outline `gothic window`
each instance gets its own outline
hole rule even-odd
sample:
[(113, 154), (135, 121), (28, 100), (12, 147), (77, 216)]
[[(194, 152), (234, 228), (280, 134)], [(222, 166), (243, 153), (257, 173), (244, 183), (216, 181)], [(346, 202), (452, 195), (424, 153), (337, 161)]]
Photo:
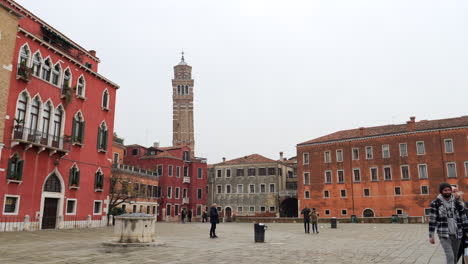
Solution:
[(50, 81), (51, 73), (51, 66), (52, 64), (49, 57), (48, 60), (47, 58), (42, 66), (42, 73), (41, 78), (46, 81)]
[(83, 144), (84, 143), (84, 139), (85, 123), (83, 116), (81, 112), (78, 112), (75, 116), (73, 120), (72, 127), (72, 142)]
[(49, 132), (50, 122), (52, 107), (49, 101), (48, 103), (46, 103), (43, 109), (42, 120), (42, 127), (41, 144), (43, 145), (47, 145), (48, 141), (48, 136)]
[(102, 122), (101, 126), (98, 129), (98, 136), (97, 145), (98, 151), (106, 152), (107, 150), (107, 145), (108, 131), (105, 122)]
[(104, 181), (104, 175), (100, 169), (95, 173), (95, 189), (97, 190), (101, 190), (103, 189)]
[(181, 88), (179, 84), (177, 87), (177, 94), (180, 95), (181, 93)]
[(20, 95), (17, 106), (17, 110), (15, 120), (16, 118), (16, 124), (14, 125), (24, 125), (25, 120), (26, 116), (26, 112), (28, 101), (28, 96), (26, 92), (24, 92)]
[(188, 95), (189, 94), (188, 87), (186, 84), (185, 89), (185, 94)]
[(75, 163), (70, 170), (69, 183), (69, 185), (75, 187), (79, 187), (80, 181), (80, 173), (79, 169)]
[(18, 180), (18, 181), (22, 180), (23, 164), (24, 162), (16, 152), (9, 160), (8, 162), (7, 179), (10, 180)]
[(54, 67), (52, 71), (52, 84), (56, 85), (57, 86), (59, 85), (59, 81), (61, 73), (61, 68), (58, 62)]
[(63, 84), (63, 88), (69, 88), (71, 83), (71, 73), (69, 69), (66, 69), (64, 73)]
[(82, 99), (85, 95), (85, 80), (83, 76), (80, 76), (78, 80), (76, 90), (77, 96), (82, 97)]
[(42, 60), (41, 56), (39, 52), (36, 52), (33, 58), (32, 70), (32, 74), (37, 77), (41, 76), (40, 75), (41, 70)]
[(20, 52), (19, 63), (21, 67), (26, 67), (28, 65), (30, 54), (30, 50), (27, 44), (26, 44), (21, 48)]
[(44, 192), (61, 192), (61, 184), (58, 176), (54, 173), (48, 177), (45, 183), (44, 188)]
[(102, 99), (102, 108), (105, 110), (109, 110), (109, 93), (107, 89), (103, 92)]
[(63, 110), (61, 106), (60, 106), (55, 109), (54, 114), (53, 133), (52, 143), (53, 147), (59, 148), (60, 147), (61, 135), (63, 119)]
[(38, 97), (35, 97), (32, 101), (31, 109), (30, 113), (29, 128), (30, 129), (29, 133), (32, 135), (34, 135), (35, 134), (38, 127), (38, 119), (39, 115), (40, 103), (41, 103)]

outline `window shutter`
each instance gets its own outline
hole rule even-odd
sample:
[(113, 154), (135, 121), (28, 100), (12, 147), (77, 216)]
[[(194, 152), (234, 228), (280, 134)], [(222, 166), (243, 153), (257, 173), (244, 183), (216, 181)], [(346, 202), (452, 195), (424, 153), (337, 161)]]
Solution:
[(101, 148), (101, 144), (100, 140), (101, 138), (101, 134), (102, 132), (100, 127), (98, 127), (98, 131), (97, 142), (97, 149), (99, 150)]
[(75, 181), (77, 186), (81, 185), (80, 184), (80, 172), (78, 169), (75, 173)]
[(104, 177), (103, 173), (99, 173), (100, 182), (101, 188), (102, 190), (104, 187)]
[(79, 139), (80, 143), (84, 144), (82, 143), (84, 143), (85, 127), (85, 121), (82, 121), (80, 126), (79, 135)]
[(103, 138), (104, 142), (102, 142), (103, 149), (106, 150), (107, 150), (108, 133), (108, 130), (104, 130), (103, 133), (104, 133)]
[(72, 126), (72, 142), (77, 141), (76, 138), (79, 136), (75, 134), (77, 120), (74, 118), (73, 117)]
[(95, 177), (95, 189), (97, 189), (98, 183), (98, 178), (99, 172), (96, 172)]
[(9, 179), (13, 178), (14, 172), (12, 172), (13, 166), (13, 159), (15, 158), (12, 158), (8, 160), (8, 166), (7, 175), (7, 179)]
[(17, 168), (16, 175), (18, 180), (21, 180), (22, 178), (23, 169), (23, 165), (24, 161), (23, 160), (19, 160), (17, 163)]
[(74, 169), (75, 169), (73, 166), (71, 169), (70, 167), (69, 178), (69, 186), (71, 186), (74, 182)]

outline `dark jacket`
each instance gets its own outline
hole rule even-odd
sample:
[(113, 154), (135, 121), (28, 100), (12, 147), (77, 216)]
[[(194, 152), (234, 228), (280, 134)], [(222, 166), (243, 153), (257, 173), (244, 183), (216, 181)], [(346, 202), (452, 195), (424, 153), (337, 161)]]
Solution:
[(304, 216), (304, 220), (309, 221), (310, 221), (310, 212), (311, 212), (309, 208), (304, 208), (301, 212), (301, 214), (305, 215)]
[(188, 218), (191, 218), (192, 216), (192, 212), (190, 209), (187, 214)]
[(213, 223), (219, 223), (219, 217), (217, 209), (218, 208), (212, 207), (210, 209), (210, 215), (209, 213), (210, 218), (210, 222)]

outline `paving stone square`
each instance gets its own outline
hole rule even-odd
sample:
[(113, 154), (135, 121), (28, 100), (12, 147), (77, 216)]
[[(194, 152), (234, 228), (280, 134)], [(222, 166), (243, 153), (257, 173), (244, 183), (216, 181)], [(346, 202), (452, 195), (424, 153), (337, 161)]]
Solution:
[(157, 240), (164, 242), (163, 246), (144, 248), (131, 248), (109, 251), (101, 244), (112, 239), (113, 228), (76, 229), (72, 230), (49, 230), (30, 232), (14, 232), (0, 233), (0, 264), (25, 263), (218, 263), (255, 263), (392, 263), (445, 263), (444, 255), (439, 243), (432, 245), (427, 242), (427, 224), (339, 224), (337, 229), (331, 229), (329, 224), (319, 224), (320, 234), (304, 234), (302, 223), (268, 223), (265, 243), (254, 243), (254, 229), (252, 223), (220, 223), (217, 229), (218, 239), (209, 239), (209, 223), (166, 223), (158, 222), (156, 226), (157, 230)]

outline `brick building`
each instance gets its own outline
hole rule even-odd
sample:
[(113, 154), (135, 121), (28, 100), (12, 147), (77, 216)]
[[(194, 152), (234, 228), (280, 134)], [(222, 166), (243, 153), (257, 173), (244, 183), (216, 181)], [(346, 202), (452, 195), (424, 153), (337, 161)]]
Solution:
[(219, 211), (226, 221), (231, 221), (233, 216), (240, 217), (252, 216), (255, 217), (268, 217), (287, 216), (287, 212), (292, 210), (287, 206), (293, 206), (293, 211), (297, 211), (297, 193), (293, 190), (286, 188), (288, 175), (292, 175), (295, 166), (285, 161), (281, 152), (280, 160), (273, 160), (265, 157), (258, 154), (254, 154), (226, 161), (223, 157), (223, 162), (215, 164), (210, 167), (210, 175), (208, 191), (210, 203), (217, 203)]
[(341, 131), (302, 143), (297, 145), (298, 168), (298, 184), (300, 208), (307, 206), (318, 209), (322, 217), (348, 217), (353, 214), (362, 217), (387, 217), (394, 215), (424, 216), (427, 212), (429, 204), (439, 193), (438, 185), (442, 182), (448, 182), (466, 192), (468, 179), (468, 115), (463, 117), (416, 122), (414, 116), (405, 124), (361, 128)]
[(125, 153), (124, 164), (130, 165), (149, 170), (155, 170), (159, 177), (160, 192), (157, 194), (159, 198), (158, 220), (167, 221), (178, 221), (180, 218), (180, 213), (182, 209), (192, 210), (194, 217), (200, 217), (206, 205), (207, 168), (206, 159), (190, 156), (191, 151), (188, 146), (160, 147), (156, 144), (152, 147), (147, 148), (140, 145), (127, 145)]
[[(113, 135), (115, 99), (118, 86), (98, 73), (99, 60), (95, 51), (85, 49), (21, 6), (11, 0), (0, 0), (1, 4), (21, 15), (15, 35), (15, 41), (8, 92), (7, 106), (4, 124), (4, 147), (1, 151), (0, 170), (0, 222), (20, 220), (27, 216), (37, 228), (67, 228), (68, 222), (85, 221), (100, 225), (106, 214), (106, 201), (108, 197), (112, 155), (107, 146), (112, 142), (107, 135)], [(2, 22), (6, 15), (1, 15)]]

